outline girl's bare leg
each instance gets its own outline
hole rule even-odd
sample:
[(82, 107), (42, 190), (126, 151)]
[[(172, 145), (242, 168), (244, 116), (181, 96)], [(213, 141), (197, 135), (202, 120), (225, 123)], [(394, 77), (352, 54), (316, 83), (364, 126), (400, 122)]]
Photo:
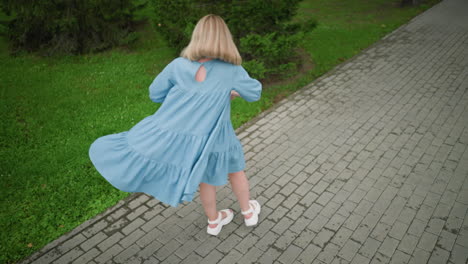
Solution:
[[(229, 173), (229, 177), (232, 188), (239, 202), (241, 210), (245, 211), (249, 210), (250, 206), (249, 204), (250, 196), (249, 187), (249, 183), (246, 176), (244, 171), (240, 171), (233, 173)], [(252, 213), (249, 214), (244, 216), (245, 218), (249, 219), (252, 215)]]
[[(218, 217), (218, 212), (216, 208), (216, 187), (212, 185), (204, 183), (200, 183), (200, 196), (205, 213), (209, 220), (212, 221), (216, 220)], [(216, 224), (209, 224), (209, 228), (214, 228), (218, 225)], [(222, 212), (222, 218), (226, 218), (227, 216), (225, 212)]]

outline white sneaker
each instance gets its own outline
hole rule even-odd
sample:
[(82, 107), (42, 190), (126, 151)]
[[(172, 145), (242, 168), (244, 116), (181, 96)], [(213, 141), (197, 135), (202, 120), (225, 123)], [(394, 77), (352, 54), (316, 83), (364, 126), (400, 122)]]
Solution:
[[(207, 233), (211, 235), (217, 236), (220, 232), (223, 226), (231, 222), (233, 218), (234, 214), (232, 209), (224, 209), (219, 212), (218, 213), (218, 217), (216, 220), (212, 221), (208, 220), (208, 224), (217, 224), (217, 226), (213, 228), (212, 229), (209, 225), (207, 228)], [(227, 216), (223, 220), (222, 216), (222, 213), (220, 212), (225, 212)]]
[(244, 219), (246, 226), (253, 226), (257, 224), (259, 219), (258, 220), (258, 216), (261, 210), (261, 207), (258, 201), (254, 200), (251, 200), (249, 201), (250, 209), (246, 211), (241, 211), (242, 215), (247, 215), (251, 213), (252, 213), (252, 216), (251, 217), (247, 219), (244, 216)]

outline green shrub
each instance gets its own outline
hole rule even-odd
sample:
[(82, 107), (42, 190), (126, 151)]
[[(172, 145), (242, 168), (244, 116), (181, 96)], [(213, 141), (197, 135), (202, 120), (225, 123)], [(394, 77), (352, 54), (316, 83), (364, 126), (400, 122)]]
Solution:
[(255, 59), (251, 60), (250, 60), (243, 63), (243, 65), (247, 71), (248, 71), (251, 76), (255, 76), (255, 78), (257, 78), (261, 79), (265, 78), (266, 69), (265, 68), (264, 63)]
[(176, 49), (180, 50), (187, 45), (190, 39), (191, 33), (197, 21), (194, 10), (192, 11), (195, 6), (193, 0), (179, 0), (175, 1), (167, 0), (153, 0), (152, 3), (155, 13), (156, 18), (153, 22), (153, 24), (162, 34)]
[(103, 50), (116, 45), (127, 44), (136, 39), (136, 34), (132, 34), (133, 20), (133, 13), (139, 6), (135, 5), (133, 0), (88, 0), (72, 1), (66, 0), (44, 1), (27, 0), (23, 1), (9, 0), (0, 0), (1, 8), (8, 15), (12, 15), (13, 19), (9, 22), (5, 33), (10, 41), (13, 53), (20, 50), (33, 51), (39, 51), (46, 55), (61, 53), (71, 53), (75, 54), (93, 52)]
[(155, 13), (154, 25), (176, 49), (180, 50), (188, 44), (194, 27), (198, 20), (205, 15), (210, 13), (220, 15), (225, 20), (229, 27), (243, 59), (244, 65), (253, 77), (262, 79), (270, 75), (287, 76), (296, 70), (298, 63), (294, 63), (298, 58), (296, 50), (306, 31), (310, 31), (318, 25), (314, 19), (292, 23), (291, 20), (297, 11), (299, 0), (260, 0), (238, 1), (219, 1), (215, 2), (206, 0), (181, 0), (177, 1), (167, 0), (152, 0)]

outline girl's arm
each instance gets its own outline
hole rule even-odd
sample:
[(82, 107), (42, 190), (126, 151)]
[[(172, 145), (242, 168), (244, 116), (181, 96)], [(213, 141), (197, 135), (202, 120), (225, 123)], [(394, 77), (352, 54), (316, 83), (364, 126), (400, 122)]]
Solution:
[(262, 85), (259, 81), (255, 79), (250, 77), (246, 70), (239, 64), (236, 69), (234, 80), (233, 88), (245, 101), (252, 102), (257, 101), (261, 98)]
[(173, 61), (167, 65), (156, 77), (151, 84), (149, 88), (149, 96), (152, 101), (158, 103), (162, 103), (164, 100), (169, 91), (174, 85), (173, 81), (171, 80), (174, 61)]

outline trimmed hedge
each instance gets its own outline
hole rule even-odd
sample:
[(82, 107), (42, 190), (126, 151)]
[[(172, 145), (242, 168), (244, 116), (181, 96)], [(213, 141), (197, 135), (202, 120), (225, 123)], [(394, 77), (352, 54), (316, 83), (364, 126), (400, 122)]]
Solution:
[(0, 0), (2, 10), (8, 15), (14, 18), (7, 23), (6, 35), (10, 41), (12, 54), (21, 50), (32, 51), (38, 51), (45, 55), (66, 53), (79, 54), (100, 51), (118, 45), (130, 43), (136, 39), (136, 34), (132, 32), (133, 20), (133, 12), (140, 7), (134, 4), (135, 0), (64, 0), (46, 1), (26, 0), (22, 1), (12, 0)]

